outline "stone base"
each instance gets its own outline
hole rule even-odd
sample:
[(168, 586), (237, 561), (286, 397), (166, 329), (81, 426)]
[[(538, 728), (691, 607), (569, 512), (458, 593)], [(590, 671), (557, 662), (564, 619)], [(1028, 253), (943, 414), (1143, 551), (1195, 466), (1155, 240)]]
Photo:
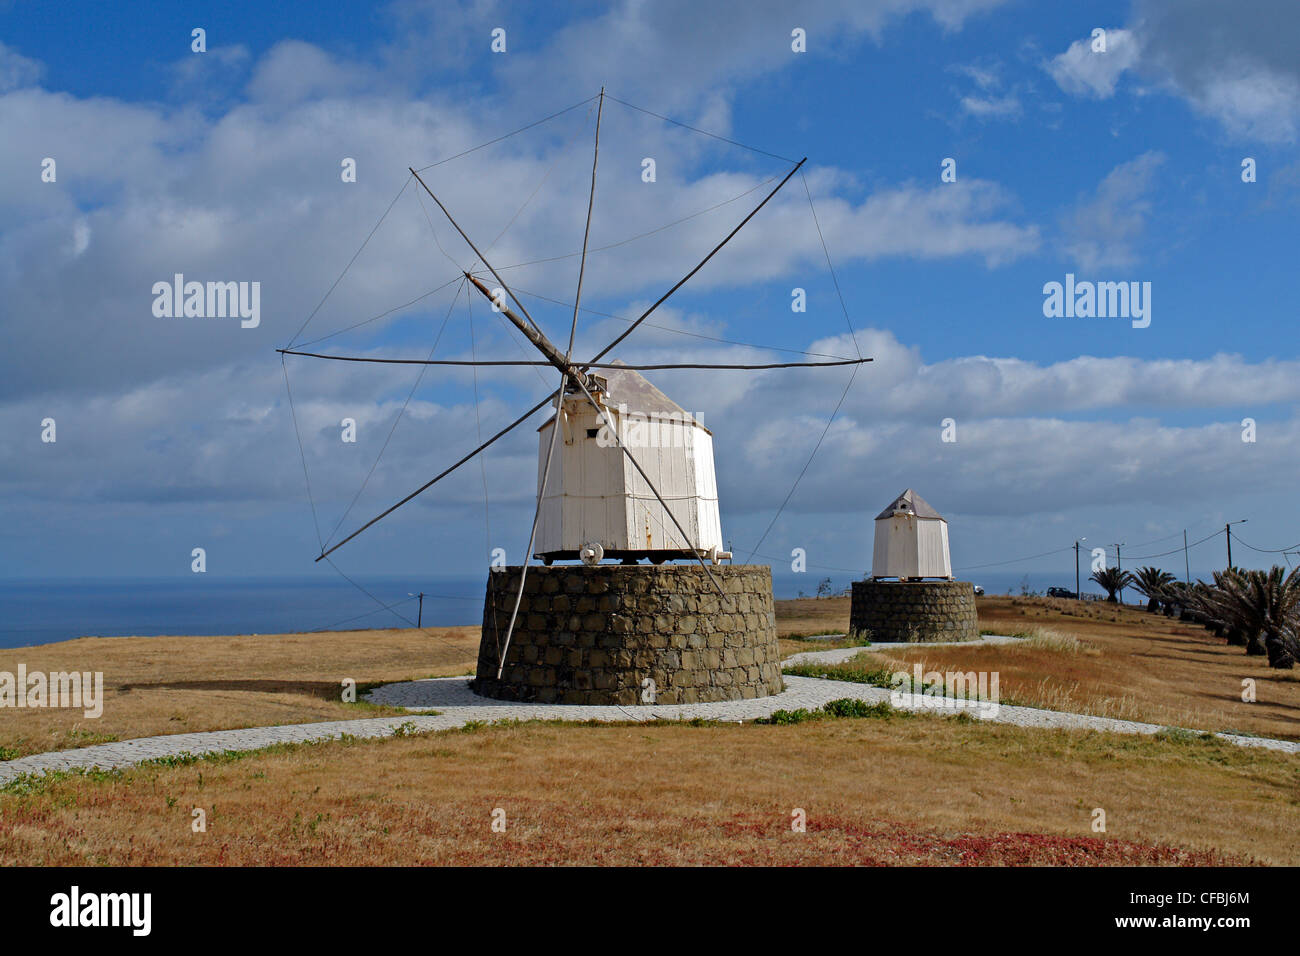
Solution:
[[(727, 598), (720, 597), (700, 565), (581, 565), (529, 566), (523, 596), (500, 681), (496, 677), (500, 651), (519, 584), (519, 566), (489, 572), (477, 673), (471, 687), (476, 693), (498, 699), (563, 704), (681, 704), (763, 697), (783, 691), (769, 567), (721, 565), (710, 568)], [(647, 679), (653, 682), (654, 696), (645, 695)]]
[(886, 581), (867, 580), (853, 582), (850, 621), (850, 636), (878, 642), (966, 641), (979, 639), (979, 632), (973, 585), (968, 582), (940, 580), (910, 581)]

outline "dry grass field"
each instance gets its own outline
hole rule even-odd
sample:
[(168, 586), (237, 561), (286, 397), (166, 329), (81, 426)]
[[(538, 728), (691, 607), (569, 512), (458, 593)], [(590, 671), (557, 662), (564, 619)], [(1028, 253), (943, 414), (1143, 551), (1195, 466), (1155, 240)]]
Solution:
[[(1241, 647), (1230, 647), (1201, 627), (1129, 607), (1055, 599), (990, 596), (979, 600), (980, 628), (1006, 634), (1033, 632), (1044, 638), (1019, 645), (916, 647), (866, 652), (859, 664), (825, 668), (831, 676), (850, 667), (895, 667), (901, 662), (909, 672), (918, 661), (925, 671), (998, 671), (1002, 702), (1145, 721), (1162, 725), (1300, 739), (1300, 671), (1271, 671), (1263, 657), (1247, 657)], [(1256, 702), (1242, 702), (1242, 681), (1248, 677), (1256, 682)], [(832, 599), (822, 603), (844, 603), (842, 623), (847, 626), (847, 599)], [(800, 642), (787, 641), (783, 650), (798, 650)]]
[[(826, 720), (795, 725), (583, 725), (521, 724), (389, 739), (300, 746), (183, 766), (145, 766), (120, 774), (60, 777), (0, 792), (0, 864), (625, 864), (1138, 864), (1299, 863), (1300, 762), (1294, 757), (1203, 741), (1158, 740), (980, 725), (934, 716)], [(207, 833), (192, 833), (192, 809), (207, 812)], [(791, 832), (793, 809), (807, 812), (807, 833)], [(1091, 832), (1095, 808), (1106, 810), (1106, 834)], [(491, 831), (492, 813), (505, 811), (505, 833)]]
[(101, 718), (85, 719), (83, 711), (62, 709), (7, 709), (0, 725), (0, 754), (4, 759), (120, 739), (177, 733), (377, 716), (400, 711), (363, 704), (342, 704), (342, 680), (350, 678), (364, 684), (468, 673), (476, 659), (479, 627), (369, 630), (280, 635), (246, 635), (226, 637), (144, 637), (88, 638), (28, 648), (0, 649), (0, 671), (15, 672), (20, 661), (31, 671), (103, 671), (105, 704)]
[(778, 636), (785, 638), (800, 638), (815, 637), (819, 635), (844, 633), (849, 625), (850, 597), (790, 599), (776, 602)]
[[(933, 716), (822, 719), (793, 725), (507, 725), (378, 740), (295, 746), (195, 761), (174, 760), (111, 773), (59, 774), (0, 787), (0, 864), (411, 864), (644, 863), (881, 864), (1300, 864), (1300, 758), (1173, 734), (1152, 739), (998, 726)], [(306, 635), (92, 639), (0, 652), (0, 668), (103, 670), (107, 683), (104, 717), (94, 722), (65, 711), (7, 711), (0, 739), (10, 756), (118, 737), (364, 716), (389, 712), (337, 700), (344, 677), (364, 684), (469, 671), (476, 653), (477, 627), (429, 631), (364, 631)], [(981, 627), (1005, 634), (1048, 628), (1059, 636), (1015, 646), (864, 650), (874, 663), (924, 661), (928, 669), (998, 669), (1003, 699), (1201, 727), (1300, 737), (1300, 683), (1193, 627), (1136, 610), (1039, 599), (989, 598), (980, 601)], [(848, 599), (780, 602), (777, 629), (783, 634), (842, 632), (847, 623)], [(1259, 704), (1239, 703), (1243, 676), (1259, 681)], [(786, 637), (785, 653), (832, 645)], [(191, 832), (193, 808), (207, 811), (208, 832)], [(793, 809), (807, 810), (807, 833), (791, 832)], [(506, 832), (490, 829), (495, 808), (506, 811)], [(1090, 829), (1096, 808), (1106, 811), (1106, 833)]]

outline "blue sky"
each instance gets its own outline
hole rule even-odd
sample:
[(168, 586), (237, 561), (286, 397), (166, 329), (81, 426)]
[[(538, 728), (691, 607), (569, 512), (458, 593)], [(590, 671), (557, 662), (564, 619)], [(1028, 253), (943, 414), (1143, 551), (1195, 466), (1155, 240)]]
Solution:
[[(1290, 3), (1131, 2), (1060, 5), (1012, 0), (828, 0), (822, 3), (600, 4), (166, 4), (128, 17), (108, 4), (0, 4), (0, 248), (6, 348), (0, 358), (0, 576), (189, 575), (191, 548), (205, 547), (211, 575), (332, 574), (310, 560), (319, 549), (276, 348), (289, 342), (415, 167), (501, 135), (606, 89), (613, 97), (782, 156), (809, 157), (804, 170), (860, 349), (877, 360), (860, 372), (817, 457), (759, 550), (776, 564), (800, 546), (814, 568), (866, 567), (873, 514), (911, 485), (949, 517), (955, 566), (988, 565), (1088, 541), (1144, 543), (1246, 517), (1241, 538), (1266, 550), (1300, 542), (1294, 485), (1300, 376), (1294, 341), (1300, 117), (1300, 12)], [(469, 373), (401, 370), (288, 360), (319, 525), (345, 531), (407, 493), (554, 386), (531, 371)], [(606, 100), (592, 246), (611, 244), (733, 198), (728, 205), (641, 240), (592, 255), (583, 304), (595, 312), (637, 315), (733, 226), (789, 165), (674, 127)], [(799, 176), (618, 354), (627, 359), (776, 360), (772, 349), (741, 349), (697, 336), (801, 350), (853, 353)], [(715, 430), (725, 534), (743, 557), (759, 540), (810, 454), (848, 379), (843, 369), (762, 374), (666, 372), (654, 381)], [(574, 252), (580, 244), (594, 119), (587, 107), (428, 172), (469, 233), (489, 241), (524, 207), (491, 258), (509, 264)], [(340, 553), (348, 574), (466, 575), (500, 546), (516, 561), (526, 539), (537, 449), (531, 426)], [(298, 341), (324, 335), (428, 292), (474, 258), (410, 188)], [(192, 279), (261, 282), (261, 324), (154, 317), (150, 286), (179, 272)], [(1153, 320), (1045, 318), (1042, 288), (1065, 277), (1151, 283)], [(455, 284), (415, 306), (320, 344), (340, 352), (424, 357), (457, 291)], [(437, 354), (521, 357), (500, 321), (459, 299)], [(575, 260), (510, 272), (521, 288), (561, 299), (573, 295)], [(621, 326), (585, 313), (578, 351), (601, 347)], [(568, 331), (565, 307), (526, 298), (553, 339)], [(1220, 566), (1223, 536), (1192, 551), (1193, 575)], [(338, 441), (343, 416), (359, 421), (357, 444)], [(997, 572), (1040, 571), (1043, 559), (998, 565)], [(807, 289), (808, 313), (790, 312), (791, 288)], [(341, 158), (357, 159), (357, 183), (340, 182)], [(640, 160), (656, 157), (658, 181), (641, 183)], [(941, 419), (957, 420), (957, 443), (941, 442)], [(207, 52), (190, 52), (192, 28), (206, 29)], [(39, 441), (45, 417), (57, 420), (58, 442)], [(957, 160), (957, 183), (939, 181), (945, 157)], [(791, 51), (792, 29), (807, 31), (807, 53)], [(57, 160), (57, 181), (41, 182), (43, 158)], [(1107, 52), (1091, 51), (1093, 29), (1107, 30)], [(1257, 421), (1256, 441), (1241, 442), (1243, 417)], [(1241, 182), (1244, 157), (1255, 159), (1257, 182)], [(506, 53), (489, 49), (496, 27), (506, 30)], [(1072, 555), (1046, 559), (1068, 577)]]

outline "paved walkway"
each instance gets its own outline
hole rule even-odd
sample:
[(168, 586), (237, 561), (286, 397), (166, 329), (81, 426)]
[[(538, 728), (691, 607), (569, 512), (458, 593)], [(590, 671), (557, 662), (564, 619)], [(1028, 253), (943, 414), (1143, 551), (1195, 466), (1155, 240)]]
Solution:
[[(685, 705), (625, 706), (546, 705), (491, 700), (471, 693), (466, 677), (440, 678), (384, 685), (367, 695), (372, 702), (407, 708), (411, 715), (157, 736), (47, 753), (0, 762), (0, 786), (23, 774), (80, 768), (120, 769), (153, 759), (186, 754), (196, 755), (260, 749), (278, 744), (329, 740), (343, 737), (374, 738), (390, 736), (404, 726), (418, 732), (454, 729), (473, 721), (524, 720), (592, 720), (605, 722), (703, 719), (725, 721), (751, 721), (782, 709), (817, 708), (834, 699), (852, 698), (874, 703), (892, 699), (890, 690), (857, 683), (785, 675), (786, 691), (768, 698)], [(950, 713), (965, 709), (972, 717), (1021, 726), (1054, 729), (1080, 729), (1129, 734), (1153, 734), (1163, 729), (1161, 725), (1028, 708), (902, 694), (893, 702), (902, 709)], [(1218, 733), (1217, 738), (1239, 745), (1300, 754), (1300, 742)], [(836, 655), (860, 653), (864, 648), (843, 648), (796, 656), (831, 663)], [(936, 699), (945, 706), (935, 709)]]
[[(821, 651), (804, 652), (792, 655), (783, 662), (783, 666), (811, 663), (838, 664), (850, 660), (864, 651), (875, 651), (902, 648), (993, 645), (1019, 642), (1025, 638), (1002, 635), (985, 635), (974, 641), (946, 642), (874, 642), (868, 646), (849, 646)], [(814, 640), (833, 640), (842, 638), (846, 635), (827, 635)]]

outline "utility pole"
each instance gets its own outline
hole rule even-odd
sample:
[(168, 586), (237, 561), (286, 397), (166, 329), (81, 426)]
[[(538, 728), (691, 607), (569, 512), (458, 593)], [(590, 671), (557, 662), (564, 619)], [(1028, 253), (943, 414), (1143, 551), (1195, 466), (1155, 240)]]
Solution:
[[(1111, 545), (1116, 548), (1117, 558), (1117, 563), (1116, 567), (1117, 571), (1122, 571), (1122, 566), (1121, 549), (1125, 542), (1122, 542)], [(1119, 590), (1118, 598), (1121, 605), (1123, 604), (1123, 586)]]
[(1231, 536), (1230, 525), (1238, 523), (1246, 523), (1247, 519), (1240, 519), (1240, 520), (1225, 523), (1225, 536), (1227, 547), (1227, 566), (1230, 570), (1233, 566), (1231, 554)]
[(419, 595), (408, 592), (408, 596), (416, 596), (418, 599), (417, 624), (417, 628), (422, 627), (422, 605), (424, 593), (420, 591)]
[(1183, 532), (1184, 542), (1185, 566), (1185, 583), (1190, 585), (1190, 579), (1187, 536), (1187, 532), (1185, 528)]
[(1076, 553), (1076, 585), (1075, 596), (1076, 600), (1081, 600), (1079, 559), (1080, 545), (1080, 541), (1087, 541), (1086, 536), (1077, 540), (1074, 545), (1074, 549)]

